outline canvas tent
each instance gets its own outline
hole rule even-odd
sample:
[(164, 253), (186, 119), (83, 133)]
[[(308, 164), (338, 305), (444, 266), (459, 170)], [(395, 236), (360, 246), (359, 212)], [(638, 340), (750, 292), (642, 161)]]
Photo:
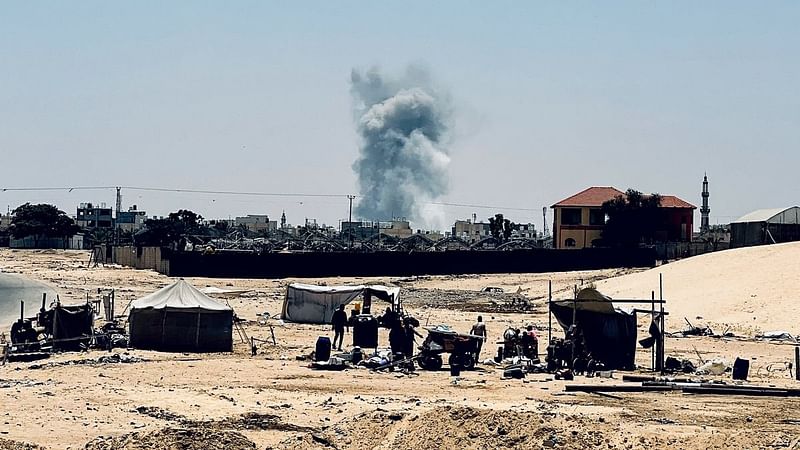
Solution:
[(613, 306), (612, 299), (593, 289), (588, 288), (580, 291), (575, 299), (555, 300), (550, 303), (550, 309), (561, 327), (566, 331), (573, 323), (573, 316), (577, 326), (583, 334), (587, 348), (595, 358), (603, 362), (608, 368), (617, 369), (633, 369), (637, 341), (637, 325), (636, 314), (632, 311), (628, 312)]
[(330, 323), (334, 312), (340, 305), (347, 304), (363, 296), (366, 305), (374, 297), (389, 303), (394, 311), (399, 311), (401, 306), (400, 301), (400, 288), (377, 285), (337, 286), (321, 286), (297, 283), (292, 283), (287, 288), (281, 316), (283, 320), (300, 323), (322, 324)]
[(221, 352), (228, 352), (232, 350), (233, 309), (228, 306), (218, 303), (182, 279), (172, 284), (133, 302), (129, 316), (130, 344), (136, 348), (166, 351)]

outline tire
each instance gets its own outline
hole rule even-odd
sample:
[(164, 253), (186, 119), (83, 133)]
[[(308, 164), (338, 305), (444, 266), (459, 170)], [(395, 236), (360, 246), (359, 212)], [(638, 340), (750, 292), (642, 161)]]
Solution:
[(448, 363), (451, 367), (453, 366), (457, 366), (462, 367), (462, 359), (461, 355), (455, 353), (451, 353), (448, 359)]
[(476, 362), (473, 354), (467, 353), (468, 354), (463, 354), (461, 358), (461, 363), (464, 369), (467, 370), (473, 370), (475, 367)]
[(440, 370), (443, 364), (442, 358), (438, 355), (430, 355), (419, 359), (419, 364), (422, 369), (432, 371), (436, 371)]

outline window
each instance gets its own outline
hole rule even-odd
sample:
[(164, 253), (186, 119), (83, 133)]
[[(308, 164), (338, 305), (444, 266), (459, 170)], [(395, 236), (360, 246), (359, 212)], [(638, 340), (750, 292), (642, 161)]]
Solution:
[(574, 247), (576, 246), (576, 242), (575, 239), (571, 238), (567, 238), (565, 241), (565, 247)]
[(600, 209), (591, 209), (589, 216), (589, 225), (604, 225), (606, 221), (605, 213)]
[(581, 208), (564, 208), (561, 212), (561, 225), (581, 225)]

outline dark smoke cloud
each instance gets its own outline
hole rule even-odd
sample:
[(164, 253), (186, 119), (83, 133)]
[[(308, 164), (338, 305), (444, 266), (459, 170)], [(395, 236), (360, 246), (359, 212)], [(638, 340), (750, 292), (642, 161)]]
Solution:
[(351, 91), (356, 104), (356, 122), (361, 141), (359, 157), (352, 167), (357, 175), (361, 197), (356, 208), (357, 216), (369, 220), (386, 220), (396, 217), (404, 217), (430, 225), (438, 221), (440, 213), (426, 203), (446, 193), (448, 185), (447, 169), (450, 161), (446, 146), (451, 115), (445, 94), (434, 88), (426, 71), (411, 67), (401, 78), (386, 78), (376, 68), (365, 72), (354, 70), (351, 75)]

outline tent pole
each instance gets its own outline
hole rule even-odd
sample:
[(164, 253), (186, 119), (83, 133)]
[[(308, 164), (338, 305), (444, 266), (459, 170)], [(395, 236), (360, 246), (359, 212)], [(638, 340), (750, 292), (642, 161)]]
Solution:
[(200, 324), (201, 313), (198, 309), (197, 317), (196, 330), (196, 344), (195, 349), (198, 350), (199, 348), (199, 344)]
[(577, 289), (577, 285), (574, 285), (573, 292), (574, 290), (573, 303), (573, 311), (572, 324), (573, 334), (571, 337), (571, 360), (569, 366), (572, 370), (572, 363), (575, 359), (575, 335), (577, 332), (577, 327), (576, 323), (577, 315), (577, 295), (578, 291)]
[(664, 374), (665, 338), (666, 331), (665, 328), (665, 318), (664, 314), (663, 293), (663, 274), (659, 272), (659, 300), (661, 300), (660, 307), (660, 329), (661, 327), (660, 340), (661, 344), (659, 347), (659, 367), (662, 375)]
[(167, 311), (166, 306), (163, 310), (162, 319), (162, 326), (161, 345), (163, 349), (164, 343), (165, 326)]
[(548, 280), (548, 347), (552, 341), (552, 313), (551, 309), (552, 297), (552, 280)]
[[(655, 319), (655, 292), (654, 289), (651, 293), (651, 324)], [(656, 371), (656, 346), (654, 345), (651, 350), (651, 370)]]

